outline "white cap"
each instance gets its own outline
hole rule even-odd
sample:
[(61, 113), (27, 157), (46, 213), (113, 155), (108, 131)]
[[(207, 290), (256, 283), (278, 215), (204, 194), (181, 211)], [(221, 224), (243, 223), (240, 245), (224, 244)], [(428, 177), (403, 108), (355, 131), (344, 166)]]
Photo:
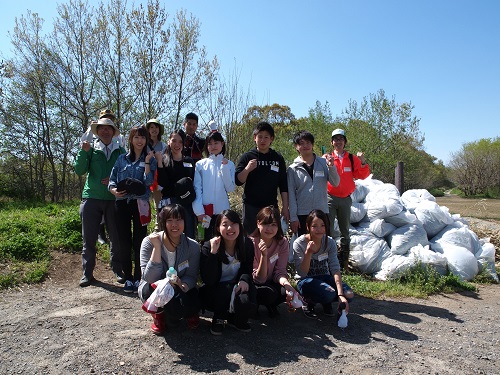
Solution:
[(346, 132), (342, 129), (340, 129), (338, 128), (333, 131), (331, 136), (334, 137), (336, 135), (341, 135), (345, 137), (343, 138), (346, 138), (345, 133)]

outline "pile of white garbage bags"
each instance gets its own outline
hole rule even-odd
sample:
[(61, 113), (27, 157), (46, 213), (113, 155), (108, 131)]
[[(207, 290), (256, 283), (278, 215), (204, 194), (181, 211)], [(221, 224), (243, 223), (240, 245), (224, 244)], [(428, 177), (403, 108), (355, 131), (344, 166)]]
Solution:
[[(451, 215), (447, 207), (439, 206), (432, 195), (425, 189), (409, 190), (400, 195), (395, 186), (373, 179), (371, 175), (368, 179), (356, 181), (356, 190), (352, 195), (351, 227), (350, 232), (351, 242), (350, 263), (361, 272), (372, 275), (377, 279), (386, 280), (396, 276), (418, 262), (431, 265), (441, 274), (445, 274), (447, 270), (457, 275), (463, 280), (472, 280), (481, 269), (486, 269), (493, 279), (499, 281), (494, 267), (495, 249), (488, 239), (479, 239), (469, 227), (467, 222), (458, 215)], [(340, 235), (336, 229), (335, 238)]]

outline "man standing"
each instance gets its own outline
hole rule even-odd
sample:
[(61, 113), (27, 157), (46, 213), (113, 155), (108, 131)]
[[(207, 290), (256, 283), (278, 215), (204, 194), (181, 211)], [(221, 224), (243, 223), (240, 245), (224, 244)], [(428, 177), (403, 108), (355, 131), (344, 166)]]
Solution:
[(278, 188), (282, 199), (282, 209), (281, 214), (288, 223), (289, 218), (288, 199), (288, 189), (286, 169), (286, 165), (283, 156), (270, 147), (274, 139), (274, 128), (267, 122), (263, 121), (258, 123), (253, 132), (253, 137), (256, 147), (242, 155), (235, 170), (235, 182), (237, 186), (245, 185), (243, 199), (243, 224), (247, 234), (251, 234), (257, 228), (256, 217), (258, 212), (263, 208), (272, 205), (278, 208), (277, 193)]
[(352, 200), (350, 195), (355, 189), (355, 184), (354, 179), (366, 179), (370, 174), (370, 169), (362, 152), (358, 152), (357, 156), (350, 154), (344, 149), (347, 143), (347, 139), (345, 135), (345, 131), (341, 129), (335, 129), (332, 133), (331, 141), (334, 151), (330, 154), (323, 155), (331, 166), (331, 162), (336, 166), (340, 179), (339, 185), (335, 187), (328, 182), (328, 203), (331, 229), (329, 233), (333, 233), (335, 217), (337, 219), (341, 235), (340, 239), (341, 245), (338, 255), (340, 264), (342, 269), (347, 270), (350, 250), (350, 240), (349, 231)]
[(198, 126), (198, 116), (194, 113), (191, 112), (186, 115), (185, 119), (184, 124), (186, 135), (186, 139), (184, 145), (184, 156), (191, 157), (195, 163), (203, 158), (202, 154), (205, 144), (205, 140), (199, 138), (196, 133)]
[(110, 248), (111, 266), (118, 280), (122, 275), (121, 263), (114, 249), (117, 237), (114, 214), (114, 204), (115, 198), (108, 190), (109, 175), (119, 155), (125, 152), (124, 148), (119, 145), (119, 141), (115, 137), (120, 133), (113, 121), (107, 118), (102, 118), (91, 124), (91, 131), (96, 138), (92, 144), (87, 140), (82, 141), (82, 146), (77, 155), (74, 168), (77, 175), (87, 174), (85, 185), (82, 192), (82, 201), (80, 207), (80, 214), (82, 225), (83, 248), (82, 253), (82, 264), (83, 274), (79, 286), (84, 287), (89, 286), (94, 280), (93, 272), (96, 261), (96, 244), (98, 237), (101, 220), (103, 216), (110, 239)]
[(329, 209), (328, 205), (327, 182), (334, 186), (338, 186), (340, 179), (332, 159), (329, 164), (323, 157), (317, 157), (313, 151), (314, 143), (314, 137), (309, 131), (300, 131), (293, 136), (293, 143), (299, 155), (287, 169), (290, 221), (292, 232), (299, 236), (307, 233), (306, 226), (306, 220), (310, 212), (314, 209), (321, 210), (326, 213)]

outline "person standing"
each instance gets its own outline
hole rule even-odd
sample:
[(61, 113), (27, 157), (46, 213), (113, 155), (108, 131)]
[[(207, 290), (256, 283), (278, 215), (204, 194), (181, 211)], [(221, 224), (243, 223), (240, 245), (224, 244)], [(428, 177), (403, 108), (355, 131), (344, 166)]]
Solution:
[[(142, 241), (147, 234), (147, 225), (151, 219), (151, 213), (149, 201), (150, 192), (149, 188), (153, 181), (156, 170), (156, 160), (152, 151), (148, 151), (148, 130), (143, 126), (131, 128), (129, 139), (129, 152), (119, 156), (112, 170), (108, 187), (109, 191), (116, 197), (115, 205), (116, 225), (119, 235), (119, 250), (122, 263), (122, 267), (126, 281), (124, 287), (124, 292), (128, 293), (137, 292), (141, 275), (139, 255)], [(139, 191), (129, 191), (120, 186), (120, 182), (125, 180), (134, 183)], [(134, 270), (132, 273), (132, 252), (134, 257)]]
[[(164, 127), (157, 119), (153, 118), (146, 123), (146, 128), (149, 134), (149, 138), (148, 151), (153, 151), (156, 159), (158, 157), (162, 157), (166, 149), (166, 143), (161, 140), (161, 138), (164, 133)], [(163, 187), (158, 184), (157, 177), (157, 172), (156, 170), (153, 183), (150, 187), (154, 204), (155, 212), (155, 216), (157, 219), (157, 212), (159, 203), (162, 197), (161, 189), (162, 191)], [(158, 222), (155, 218), (155, 230), (158, 230)]]
[(159, 204), (158, 210), (168, 204), (179, 204), (185, 209), (184, 228), (187, 236), (193, 239), (195, 238), (195, 225), (196, 217), (193, 210), (192, 204), (196, 195), (193, 184), (195, 166), (192, 158), (183, 155), (183, 147), (186, 136), (182, 129), (178, 129), (170, 133), (165, 152), (162, 158), (155, 154), (158, 165), (158, 184), (163, 187), (162, 191), (162, 198)]
[(338, 222), (340, 233), (340, 245), (339, 260), (342, 269), (347, 270), (350, 250), (350, 240), (349, 231), (352, 200), (350, 195), (355, 191), (355, 184), (354, 179), (366, 179), (370, 174), (370, 170), (369, 166), (366, 162), (363, 152), (359, 152), (355, 155), (350, 154), (345, 149), (347, 140), (344, 129), (335, 129), (332, 133), (331, 141), (333, 148), (333, 152), (324, 156), (330, 164), (334, 164), (340, 177), (340, 182), (338, 186), (334, 186), (328, 182), (328, 201), (330, 225), (330, 231), (333, 235), (334, 222), (336, 217)]
[(196, 133), (198, 126), (198, 116), (194, 113), (190, 112), (185, 116), (184, 125), (185, 129), (186, 137), (184, 144), (184, 148), (183, 152), (184, 156), (189, 157), (193, 159), (194, 163), (202, 159), (203, 155), (203, 150), (205, 145), (205, 141), (197, 136)]
[(80, 206), (80, 214), (82, 225), (83, 246), (82, 251), (82, 266), (83, 274), (79, 284), (82, 288), (89, 286), (94, 280), (93, 272), (96, 264), (96, 246), (102, 217), (104, 217), (110, 240), (110, 249), (111, 267), (118, 281), (122, 275), (122, 266), (115, 248), (117, 237), (115, 222), (114, 207), (115, 197), (109, 192), (107, 188), (111, 171), (120, 154), (126, 153), (124, 148), (119, 145), (119, 141), (115, 137), (120, 134), (118, 127), (109, 118), (103, 118), (91, 124), (91, 132), (97, 137), (91, 144), (88, 140), (84, 140), (75, 160), (75, 174), (82, 176), (87, 173), (85, 184), (82, 193), (82, 200)]
[(222, 135), (217, 131), (216, 124), (212, 122), (210, 126), (214, 128), (210, 134), (206, 137), (204, 151), (207, 157), (197, 162), (195, 166), (194, 186), (196, 194), (196, 198), (193, 203), (193, 210), (199, 222), (203, 223), (207, 216), (210, 217), (210, 225), (205, 229), (203, 241), (209, 241), (213, 236), (214, 223), (216, 218), (222, 211), (230, 208), (230, 203), (228, 197), (228, 193), (234, 191), (235, 187), (235, 167), (233, 162), (224, 157), (226, 147)]
[(253, 233), (256, 228), (256, 217), (258, 212), (263, 208), (269, 206), (278, 207), (277, 190), (279, 189), (282, 200), (282, 207), (281, 214), (288, 223), (289, 218), (288, 203), (288, 190), (286, 169), (286, 165), (283, 156), (270, 147), (274, 139), (274, 128), (267, 122), (263, 121), (258, 123), (253, 132), (253, 137), (256, 147), (242, 155), (237, 165), (235, 172), (235, 183), (239, 186), (245, 184), (243, 198), (243, 221), (244, 227), (247, 233)]
[(300, 131), (293, 136), (293, 143), (299, 155), (287, 169), (289, 200), (290, 221), (292, 232), (301, 235), (306, 233), (306, 219), (308, 214), (314, 209), (320, 209), (328, 213), (328, 202), (327, 185), (328, 181), (332, 186), (338, 186), (340, 178), (335, 167), (331, 162), (327, 162), (325, 158), (319, 157), (313, 152), (314, 142), (314, 137), (310, 132), (304, 131)]

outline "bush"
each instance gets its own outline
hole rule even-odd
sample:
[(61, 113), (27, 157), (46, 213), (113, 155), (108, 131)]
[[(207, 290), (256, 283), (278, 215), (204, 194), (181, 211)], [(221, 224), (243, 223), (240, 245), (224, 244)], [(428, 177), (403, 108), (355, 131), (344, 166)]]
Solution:
[(48, 257), (48, 251), (47, 240), (45, 236), (39, 235), (32, 233), (21, 232), (4, 240), (0, 244), (0, 257), (10, 259), (14, 259), (26, 261), (37, 261), (42, 260)]
[(443, 197), (445, 193), (445, 190), (440, 188), (434, 188), (429, 190), (429, 193), (435, 197)]

